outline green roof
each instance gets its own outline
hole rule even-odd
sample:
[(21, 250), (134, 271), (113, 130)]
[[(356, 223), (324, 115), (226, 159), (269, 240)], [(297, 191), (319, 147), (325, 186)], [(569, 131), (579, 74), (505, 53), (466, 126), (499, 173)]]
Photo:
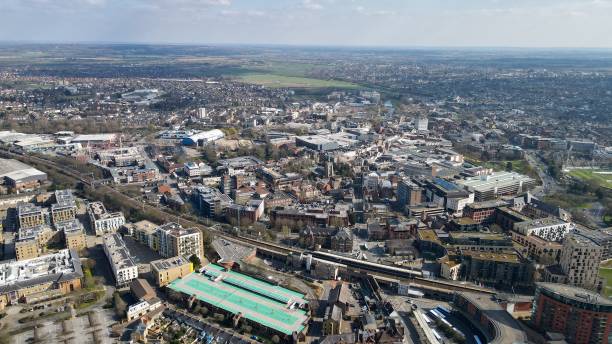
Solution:
[(297, 292), (259, 280), (243, 274), (232, 271), (224, 271), (224, 268), (214, 264), (209, 264), (206, 268), (205, 275), (215, 278), (223, 273), (224, 276), (223, 281), (259, 294), (263, 296), (271, 298), (284, 303), (291, 301), (303, 303), (307, 303), (304, 299), (304, 294)]
[[(309, 318), (304, 311), (299, 309), (290, 309), (287, 303), (279, 301), (277, 296), (293, 295), (292, 299), (299, 303), (305, 303), (304, 295), (290, 290), (261, 281), (239, 273), (223, 271), (223, 268), (213, 264), (209, 264), (204, 268), (210, 276), (195, 272), (173, 282), (168, 286), (173, 290), (194, 296), (199, 300), (234, 314), (241, 313), (245, 318), (290, 336), (294, 332), (300, 332), (304, 330), (304, 325)], [(215, 280), (220, 274), (224, 274), (219, 280)], [(277, 295), (273, 295), (273, 291), (278, 291)]]

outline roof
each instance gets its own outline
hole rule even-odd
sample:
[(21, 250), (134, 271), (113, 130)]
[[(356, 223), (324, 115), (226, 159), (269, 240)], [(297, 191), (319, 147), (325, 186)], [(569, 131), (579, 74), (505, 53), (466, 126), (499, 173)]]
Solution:
[(88, 142), (99, 141), (103, 142), (110, 141), (115, 141), (117, 138), (117, 134), (113, 133), (103, 133), (101, 134), (84, 134), (75, 136), (71, 141), (74, 142)]
[(192, 264), (187, 259), (181, 256), (178, 256), (166, 259), (162, 259), (154, 261), (151, 262), (152, 269), (159, 271), (160, 271), (173, 268), (182, 266), (186, 264)]
[(7, 178), (16, 181), (27, 179), (37, 179), (46, 180), (47, 174), (34, 168), (17, 160), (11, 159), (0, 159), (0, 178)]
[(472, 258), (476, 259), (494, 261), (513, 263), (519, 263), (521, 258), (515, 253), (506, 252), (502, 253), (487, 252), (469, 251), (466, 250), (462, 252), (463, 255), (472, 257)]
[(138, 278), (138, 279), (133, 280), (130, 286), (130, 290), (135, 297), (140, 300), (147, 300), (155, 298), (156, 294), (154, 290), (150, 285), (145, 279)]
[[(176, 280), (169, 285), (170, 289), (195, 297), (200, 300), (234, 314), (240, 313), (243, 317), (263, 326), (288, 335), (304, 330), (308, 317), (304, 311), (299, 309), (292, 309), (284, 302), (280, 302), (272, 298), (272, 292), (281, 293), (295, 293), (296, 300), (304, 295), (237, 273), (230, 273), (234, 277), (238, 277), (238, 283), (233, 283), (217, 273), (224, 272), (222, 268), (213, 264), (209, 264), (204, 268), (207, 272), (212, 271), (213, 276), (197, 273), (192, 273), (182, 278)], [(258, 293), (249, 289), (254, 289), (265, 293)]]
[(537, 287), (545, 290), (552, 294), (554, 294), (564, 299), (574, 301), (573, 304), (582, 304), (597, 305), (605, 307), (610, 312), (612, 312), (612, 300), (602, 296), (597, 293), (586, 289), (565, 284), (549, 283), (537, 283)]
[(0, 264), (0, 293), (7, 293), (49, 282), (61, 282), (83, 277), (83, 274), (80, 260), (76, 251), (71, 249), (64, 249), (56, 253), (30, 259), (18, 261), (6, 261)]
[(221, 259), (220, 262), (226, 263), (231, 262), (239, 262), (246, 257), (254, 253), (255, 249), (254, 247), (245, 246), (237, 244), (233, 242), (223, 239), (217, 239), (212, 242), (212, 246), (219, 255)]
[[(495, 337), (490, 340), (489, 343), (495, 344), (508, 343), (526, 343), (527, 338), (525, 333), (521, 328), (517, 320), (515, 319), (507, 312), (487, 294), (462, 292), (457, 292), (456, 294), (461, 296), (473, 305), (480, 310), (481, 314), (490, 320), (493, 325), (495, 333)], [(471, 321), (474, 325), (481, 326), (481, 324)]]
[(458, 183), (463, 185), (468, 188), (476, 191), (483, 192), (492, 190), (497, 187), (503, 187), (512, 185), (518, 183), (534, 182), (533, 178), (514, 172), (495, 172), (489, 175), (468, 178), (462, 181), (458, 181)]

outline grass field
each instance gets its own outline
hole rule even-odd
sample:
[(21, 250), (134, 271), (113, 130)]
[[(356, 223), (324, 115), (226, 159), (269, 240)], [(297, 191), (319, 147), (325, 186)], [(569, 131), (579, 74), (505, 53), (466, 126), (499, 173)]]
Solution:
[(596, 182), (600, 186), (612, 189), (612, 171), (599, 170), (587, 169), (576, 169), (570, 171), (569, 174), (574, 177), (586, 181), (592, 181)]
[(346, 82), (333, 80), (324, 80), (305, 77), (279, 75), (273, 74), (260, 74), (254, 73), (252, 74), (245, 74), (238, 77), (238, 80), (248, 83), (262, 85), (267, 87), (290, 88), (341, 88), (348, 89), (357, 88), (358, 85)]
[(603, 293), (608, 297), (612, 297), (612, 268), (606, 268), (602, 267), (600, 270), (600, 275), (601, 277), (606, 279), (606, 286), (605, 284), (604, 289)]

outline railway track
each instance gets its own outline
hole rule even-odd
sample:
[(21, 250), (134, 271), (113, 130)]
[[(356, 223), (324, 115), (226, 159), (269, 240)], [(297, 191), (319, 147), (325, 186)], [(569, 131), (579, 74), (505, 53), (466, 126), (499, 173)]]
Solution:
[[(235, 236), (186, 218), (180, 217), (163, 209), (151, 206), (133, 198), (108, 185), (99, 185), (98, 187), (122, 199), (132, 207), (136, 209), (146, 209), (165, 216), (165, 218), (176, 218), (174, 221), (185, 227), (194, 227), (213, 235), (241, 244), (254, 246), (261, 250), (265, 250), (285, 255), (292, 254), (311, 254), (318, 259), (343, 264), (351, 268), (387, 278), (408, 281), (413, 281), (417, 284), (434, 288), (451, 291), (456, 290), (494, 294), (494, 290), (478, 287), (465, 285), (456, 282), (425, 279), (413, 270), (401, 268), (370, 262), (365, 262), (332, 253), (305, 250), (262, 241), (242, 236)], [(61, 166), (50, 160), (11, 151), (4, 149), (0, 149), (0, 155), (31, 163), (38, 163), (94, 188), (94, 179), (66, 166)]]

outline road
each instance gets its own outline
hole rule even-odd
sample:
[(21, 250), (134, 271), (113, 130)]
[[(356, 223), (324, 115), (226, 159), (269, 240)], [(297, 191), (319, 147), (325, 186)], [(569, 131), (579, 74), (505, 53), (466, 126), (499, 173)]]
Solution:
[(525, 157), (530, 166), (535, 169), (538, 175), (542, 182), (542, 185), (537, 187), (533, 190), (533, 194), (537, 197), (542, 197), (548, 195), (557, 193), (561, 189), (557, 182), (547, 171), (547, 165), (532, 151), (526, 151)]

